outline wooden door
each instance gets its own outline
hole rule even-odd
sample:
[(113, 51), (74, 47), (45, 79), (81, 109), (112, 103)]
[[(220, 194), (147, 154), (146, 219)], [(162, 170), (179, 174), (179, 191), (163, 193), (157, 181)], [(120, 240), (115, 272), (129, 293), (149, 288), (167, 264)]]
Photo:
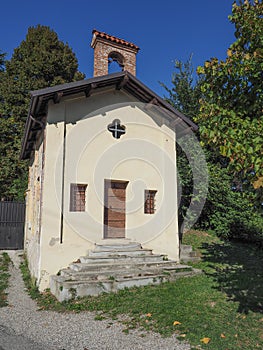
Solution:
[(104, 205), (104, 238), (125, 238), (125, 227), (126, 215), (125, 211), (126, 193), (126, 188), (128, 183), (127, 181), (105, 180)]

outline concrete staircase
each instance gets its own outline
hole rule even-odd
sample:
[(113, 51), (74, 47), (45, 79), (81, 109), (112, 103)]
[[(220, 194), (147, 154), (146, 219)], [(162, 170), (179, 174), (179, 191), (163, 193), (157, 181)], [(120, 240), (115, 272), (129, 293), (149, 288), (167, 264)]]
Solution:
[(88, 255), (80, 258), (77, 262), (72, 263), (67, 269), (62, 269), (59, 274), (50, 278), (50, 286), (51, 292), (60, 302), (78, 297), (90, 295), (98, 295), (104, 292), (115, 292), (126, 287), (141, 286), (152, 284), (158, 284), (162, 282), (174, 280), (181, 276), (188, 276), (200, 272), (187, 265), (181, 265), (174, 261), (168, 260), (163, 255), (153, 254), (151, 249), (143, 249), (139, 243), (132, 243), (120, 245), (97, 245), (93, 251), (89, 251)]

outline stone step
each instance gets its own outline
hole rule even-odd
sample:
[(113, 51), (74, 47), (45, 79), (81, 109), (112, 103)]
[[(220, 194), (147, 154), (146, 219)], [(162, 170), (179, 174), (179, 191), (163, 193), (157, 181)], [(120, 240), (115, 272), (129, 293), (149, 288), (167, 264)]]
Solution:
[(105, 281), (75, 281), (66, 281), (60, 276), (51, 276), (50, 281), (50, 290), (53, 295), (61, 302), (66, 300), (73, 299), (90, 295), (91, 296), (96, 296), (102, 293), (107, 292), (113, 292), (113, 281), (109, 280)]
[(199, 262), (201, 259), (201, 257), (197, 256), (184, 256), (182, 257), (181, 255), (180, 262), (184, 263), (195, 262)]
[[(181, 276), (188, 276), (196, 273), (191, 266), (179, 264), (175, 261), (170, 260), (166, 260), (164, 255), (158, 254), (153, 254), (151, 249), (143, 249), (141, 245), (133, 242), (128, 244), (96, 245), (95, 249), (89, 252), (87, 256), (83, 256), (75, 262), (69, 265), (69, 268), (61, 270), (59, 275), (51, 276), (50, 281), (50, 291), (56, 296), (59, 301), (67, 300), (72, 298), (81, 297), (89, 295), (97, 295), (104, 292), (115, 292), (120, 289), (151, 284), (158, 284), (164, 281), (172, 281)], [(189, 254), (192, 252), (188, 249)]]
[(140, 267), (136, 266), (132, 266), (128, 269), (119, 268), (115, 268), (104, 270), (90, 270), (78, 271), (71, 269), (62, 269), (60, 272), (60, 276), (74, 280), (86, 278), (92, 280), (100, 280), (114, 277), (114, 278), (123, 276), (124, 278), (138, 276), (147, 276), (154, 275), (162, 273), (175, 273), (185, 271), (190, 271), (193, 269), (189, 266), (185, 265), (179, 265), (175, 264), (170, 266), (142, 266)]
[(201, 258), (200, 253), (193, 251), (193, 250), (191, 245), (181, 245), (180, 250), (180, 262), (186, 263), (191, 262), (197, 262), (201, 260)]
[(181, 258), (183, 256), (188, 257), (186, 256), (195, 257), (199, 256), (200, 258), (200, 253), (195, 251), (190, 251), (192, 252), (186, 253), (181, 254)]
[(74, 298), (88, 296), (86, 295), (96, 296), (104, 292), (116, 292), (121, 289), (134, 287), (137, 286), (145, 286), (151, 284), (160, 284), (160, 283), (168, 280), (165, 275), (154, 275), (152, 276), (141, 276), (130, 278), (119, 278), (112, 280), (90, 281), (83, 280), (73, 281), (66, 281), (60, 276), (51, 276), (50, 283), (50, 291), (60, 302)]
[[(65, 276), (51, 276), (50, 283), (50, 288), (51, 292), (60, 302), (74, 298), (88, 296), (86, 295), (96, 296), (104, 292), (116, 292), (121, 289), (137, 286), (142, 286), (158, 284), (169, 281), (174, 281), (180, 277), (194, 275), (201, 272), (201, 270), (192, 269), (187, 266), (182, 265), (179, 269), (170, 271), (161, 271), (157, 274), (137, 276), (117, 276), (110, 278), (98, 280), (91, 280), (81, 276), (75, 280)], [(183, 271), (184, 268), (188, 270)]]
[(196, 252), (197, 251), (193, 251), (189, 253), (189, 256), (194, 257), (198, 257), (199, 256), (200, 258), (200, 253)]
[(181, 244), (180, 249), (180, 253), (181, 255), (186, 254), (188, 254), (192, 252), (193, 250), (191, 245), (185, 245)]
[(163, 275), (154, 275), (152, 276), (140, 276), (132, 278), (124, 278), (116, 279), (114, 287), (115, 287), (115, 291), (127, 288), (145, 286), (151, 284), (151, 285), (163, 283), (161, 282), (167, 282), (168, 280), (167, 276)]
[(132, 269), (135, 265), (137, 268), (150, 267), (148, 268), (154, 267), (158, 267), (160, 266), (165, 267), (174, 266), (175, 264), (180, 265), (176, 262), (171, 260), (151, 261), (140, 261), (130, 260), (128, 261), (124, 260), (120, 261), (120, 260), (113, 262), (109, 263), (110, 262), (106, 259), (101, 262), (85, 263), (73, 263), (68, 266), (73, 270), (78, 271), (103, 271), (112, 270), (120, 268), (127, 271), (127, 270)]
[(108, 258), (112, 257), (131, 256), (136, 256), (153, 255), (152, 252), (152, 250), (148, 249), (135, 249), (131, 250), (125, 249), (124, 248), (121, 250), (114, 250), (116, 249), (108, 250), (101, 250), (103, 249), (90, 251), (89, 252), (87, 256), (87, 257), (91, 257), (102, 258), (106, 257)]
[(105, 256), (104, 257), (88, 256), (84, 256), (80, 257), (80, 262), (83, 263), (90, 263), (88, 264), (97, 263), (95, 264), (102, 263), (109, 263), (120, 262), (120, 263), (125, 261), (128, 262), (159, 262), (163, 261), (165, 256), (163, 255), (156, 254), (152, 255), (143, 255), (145, 254), (139, 255), (134, 255), (136, 256), (130, 255), (119, 255), (117, 251), (116, 254), (109, 257)]
[(124, 272), (120, 270), (118, 271), (111, 271), (111, 273), (106, 273), (82, 272), (70, 271), (66, 273), (61, 274), (65, 281), (78, 281), (82, 280), (91, 281), (113, 280), (114, 280), (122, 278), (124, 279), (131, 278), (135, 278), (145, 276), (151, 276), (162, 273), (163, 272), (161, 272), (157, 270), (144, 270), (146, 271), (140, 270), (131, 270), (128, 272)]
[(125, 251), (129, 251), (138, 250), (142, 249), (141, 244), (136, 242), (128, 242), (130, 243), (122, 244), (96, 244), (94, 250), (97, 251), (120, 251), (118, 252)]

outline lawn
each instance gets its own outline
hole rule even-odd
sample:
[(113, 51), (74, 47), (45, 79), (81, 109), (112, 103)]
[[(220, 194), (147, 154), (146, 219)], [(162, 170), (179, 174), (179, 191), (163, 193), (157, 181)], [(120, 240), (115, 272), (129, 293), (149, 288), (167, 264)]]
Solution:
[(230, 350), (243, 349), (263, 349), (263, 251), (254, 246), (237, 243), (223, 242), (211, 234), (198, 231), (192, 231), (184, 236), (184, 243), (193, 245), (194, 249), (199, 250), (202, 254), (202, 261), (193, 265), (203, 270), (203, 274), (193, 277), (182, 278), (173, 283), (167, 283), (157, 286), (150, 286), (120, 291), (116, 294), (104, 294), (98, 297), (90, 297), (62, 303), (55, 302), (48, 292), (37, 297), (41, 309), (55, 309), (61, 311), (71, 310), (77, 312), (84, 310), (97, 311), (96, 319), (109, 319), (109, 327), (111, 323), (110, 318), (119, 319), (123, 324), (123, 331), (127, 333), (133, 328), (138, 328), (142, 330), (142, 336), (144, 331), (151, 330), (161, 333), (164, 337), (176, 332), (180, 339), (188, 341), (192, 344), (193, 349)]
[(8, 271), (10, 260), (9, 256), (7, 253), (3, 253), (1, 254), (0, 255), (0, 307), (6, 306), (7, 304), (7, 300), (6, 302), (7, 296), (7, 295), (5, 291), (8, 286), (8, 280), (9, 276)]

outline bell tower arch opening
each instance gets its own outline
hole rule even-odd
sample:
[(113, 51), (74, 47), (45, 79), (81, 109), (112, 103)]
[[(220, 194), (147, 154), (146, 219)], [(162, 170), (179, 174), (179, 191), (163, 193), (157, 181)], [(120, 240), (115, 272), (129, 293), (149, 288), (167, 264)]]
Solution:
[(108, 73), (112, 73), (116, 72), (123, 71), (125, 66), (125, 60), (122, 54), (118, 52), (114, 51), (113, 51), (109, 53), (108, 58)]
[(116, 72), (117, 71), (123, 71), (125, 70), (134, 75), (136, 75), (136, 56), (139, 50), (139, 47), (132, 43), (127, 41), (93, 29), (93, 36), (91, 46), (94, 50), (94, 77), (106, 75), (113, 72), (112, 69)]

